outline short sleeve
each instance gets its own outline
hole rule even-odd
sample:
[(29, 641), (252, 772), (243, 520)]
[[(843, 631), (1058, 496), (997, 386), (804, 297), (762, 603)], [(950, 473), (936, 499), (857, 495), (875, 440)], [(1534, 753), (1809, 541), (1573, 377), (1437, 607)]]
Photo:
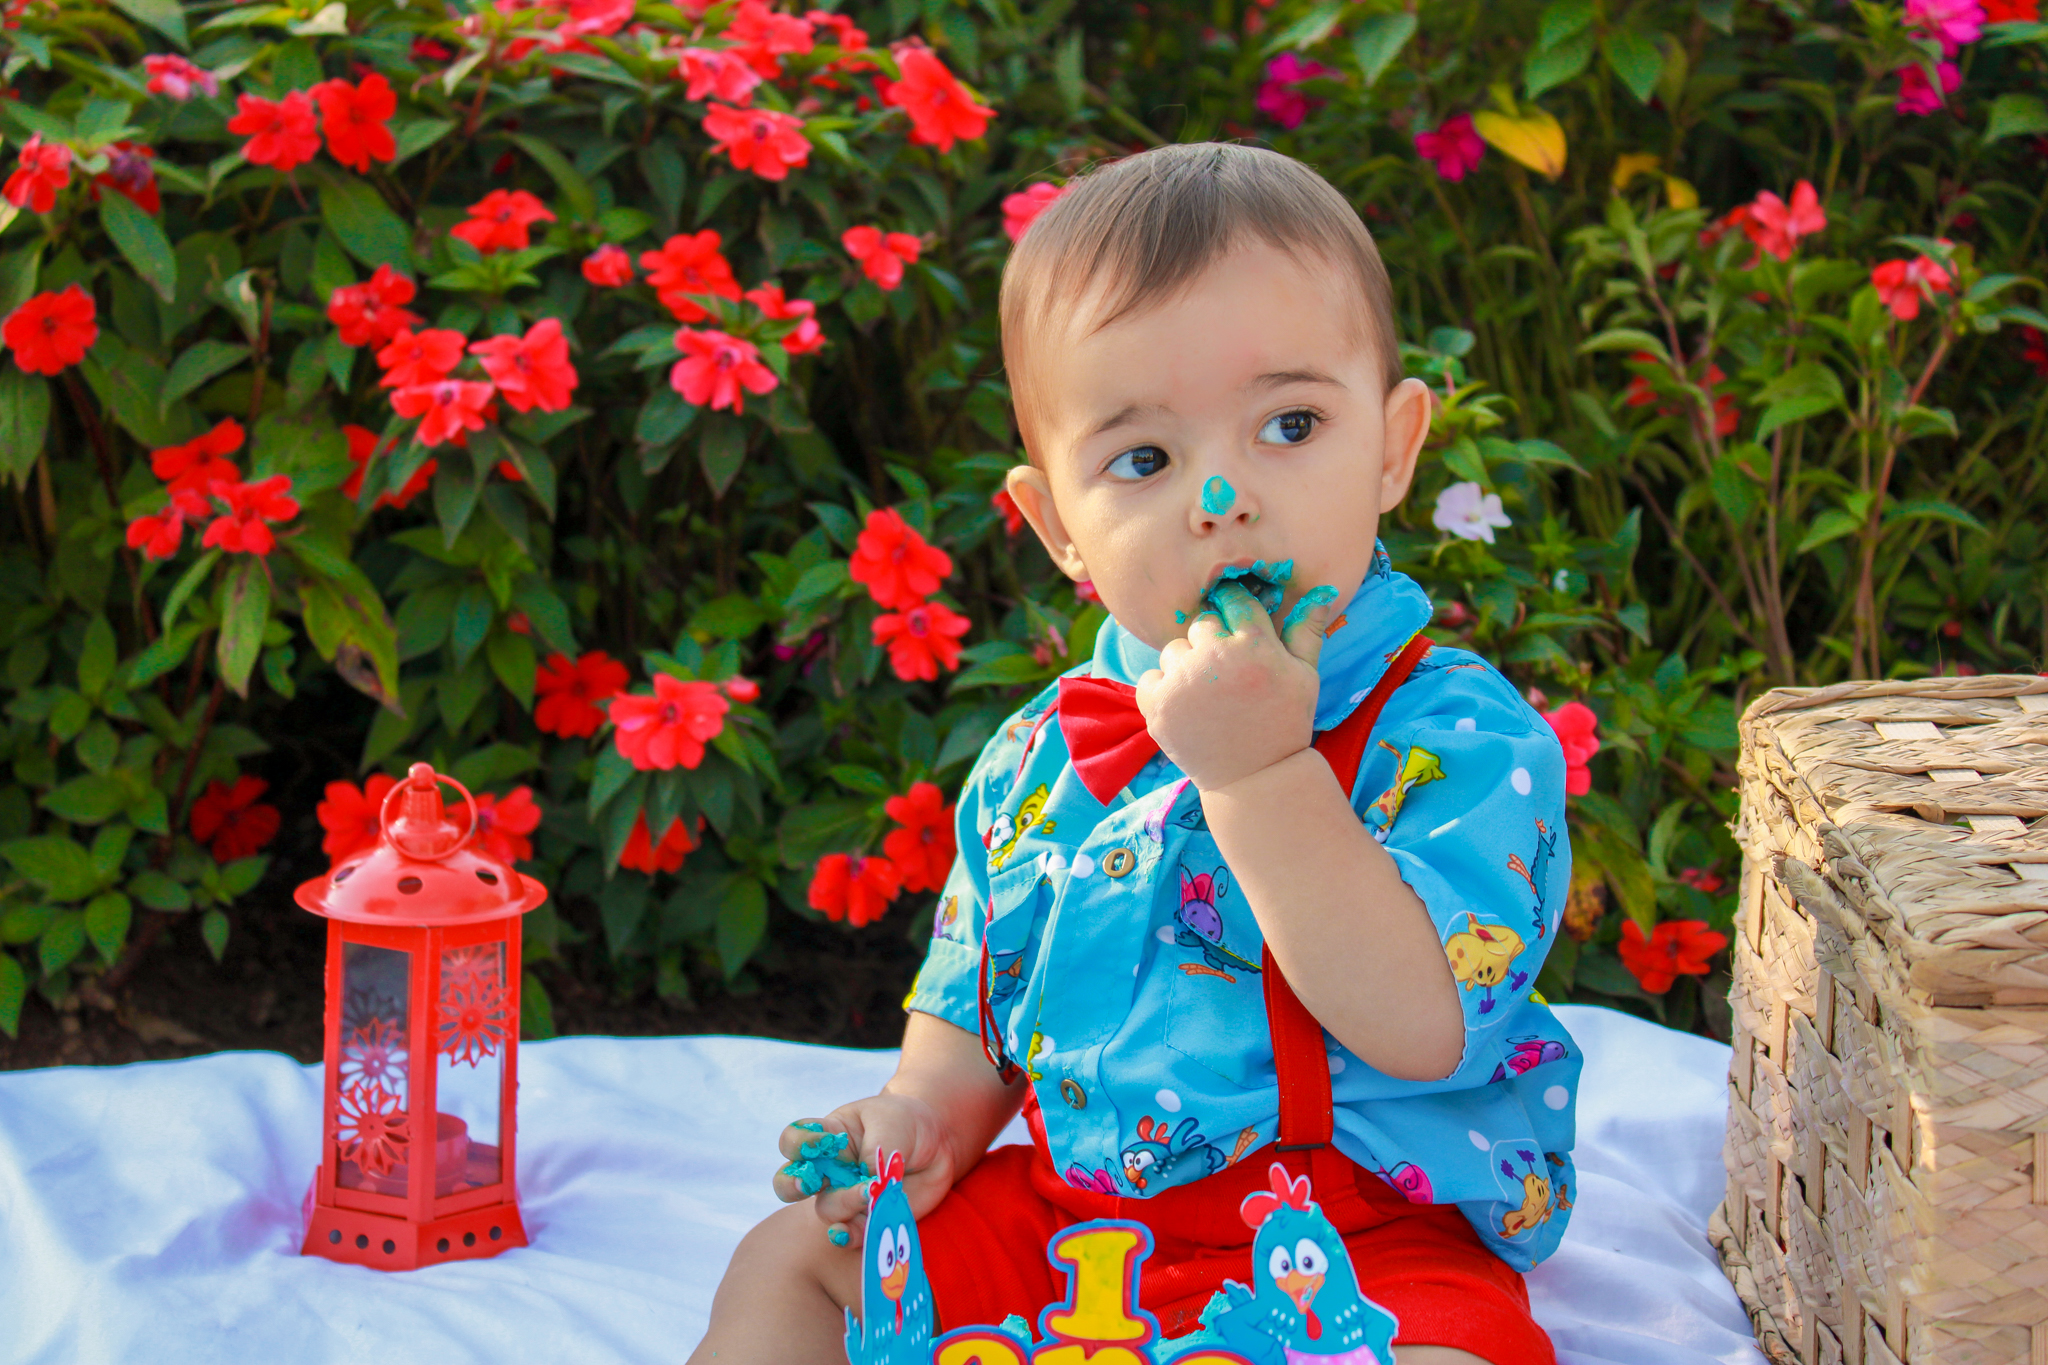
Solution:
[[(1427, 908), (1451, 967), (1466, 1024), (1464, 1052), (1449, 1088), (1486, 1079), (1502, 1054), (1499, 1032), (1533, 988), (1561, 916), (1570, 876), (1570, 851), (1565, 826), (1565, 766), (1559, 741), (1547, 723), (1489, 666), (1476, 661), (1419, 677), (1395, 694), (1404, 707), (1377, 727), (1352, 797), (1365, 823), (1394, 859), (1401, 876)], [(1466, 683), (1456, 675), (1467, 669), (1485, 674)]]
[(999, 726), (982, 751), (964, 783), (955, 809), (956, 857), (939, 899), (927, 953), (904, 1008), (930, 1014), (971, 1032), (978, 1030), (980, 948), (990, 899), (987, 834), (1013, 788), (1016, 770), (1032, 728), (1055, 695), (1049, 690)]

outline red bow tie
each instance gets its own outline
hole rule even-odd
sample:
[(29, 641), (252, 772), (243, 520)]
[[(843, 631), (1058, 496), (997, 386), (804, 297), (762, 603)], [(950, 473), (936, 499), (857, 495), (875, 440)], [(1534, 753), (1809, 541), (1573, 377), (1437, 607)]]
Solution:
[(1108, 805), (1160, 749), (1136, 704), (1134, 686), (1103, 678), (1066, 676), (1059, 679), (1057, 704), (1061, 731), (1068, 747), (1073, 768), (1084, 786), (1104, 805)]

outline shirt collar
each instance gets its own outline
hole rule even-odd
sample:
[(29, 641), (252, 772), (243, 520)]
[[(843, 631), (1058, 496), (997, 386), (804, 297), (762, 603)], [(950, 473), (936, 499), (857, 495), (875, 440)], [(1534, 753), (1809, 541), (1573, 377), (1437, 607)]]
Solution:
[[(1383, 545), (1378, 542), (1366, 576), (1336, 619), (1343, 623), (1327, 636), (1318, 661), (1320, 684), (1314, 727), (1320, 732), (1341, 723), (1367, 695), (1401, 649), (1431, 618), (1434, 610), (1426, 594), (1410, 577), (1393, 570)], [(1110, 618), (1097, 633), (1091, 671), (1092, 676), (1133, 684), (1143, 673), (1159, 665), (1159, 654)]]

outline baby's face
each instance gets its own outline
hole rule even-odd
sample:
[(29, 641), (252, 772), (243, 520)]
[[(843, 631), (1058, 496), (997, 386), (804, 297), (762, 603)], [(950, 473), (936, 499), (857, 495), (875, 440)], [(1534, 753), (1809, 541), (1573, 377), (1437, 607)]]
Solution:
[(1294, 560), (1280, 610), (1320, 583), (1336, 589), (1340, 603), (1361, 582), (1371, 563), (1379, 514), (1405, 496), (1429, 421), (1432, 397), (1419, 379), (1383, 393), (1382, 367), (1357, 322), (1354, 285), (1336, 269), (1259, 243), (1221, 258), (1184, 293), (1084, 336), (1079, 326), (1035, 340), (1030, 370), (1037, 402), (1039, 467), (1021, 466), (1010, 473), (1009, 490), (1061, 569), (1074, 579), (1091, 579), (1105, 606), (1123, 626), (1155, 649), (1183, 634), (1225, 567)]

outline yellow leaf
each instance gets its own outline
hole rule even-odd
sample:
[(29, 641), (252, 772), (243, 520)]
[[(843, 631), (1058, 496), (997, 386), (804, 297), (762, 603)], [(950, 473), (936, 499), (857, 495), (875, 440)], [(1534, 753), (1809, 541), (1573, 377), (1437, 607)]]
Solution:
[(1617, 191), (1624, 190), (1638, 175), (1659, 172), (1662, 160), (1654, 154), (1640, 153), (1621, 154), (1617, 159), (1611, 176), (1611, 187)]
[(1673, 209), (1688, 209), (1697, 207), (1699, 203), (1699, 196), (1697, 191), (1687, 180), (1667, 175), (1664, 179), (1667, 202)]
[(1487, 143), (1519, 163), (1555, 181), (1565, 168), (1567, 148), (1563, 130), (1554, 117), (1539, 107), (1531, 106), (1514, 118), (1488, 109), (1472, 115), (1474, 128)]

